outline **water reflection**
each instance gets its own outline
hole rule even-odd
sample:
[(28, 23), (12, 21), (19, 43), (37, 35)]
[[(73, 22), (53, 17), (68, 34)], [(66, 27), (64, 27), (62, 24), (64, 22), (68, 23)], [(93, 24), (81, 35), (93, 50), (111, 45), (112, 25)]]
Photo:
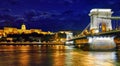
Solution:
[(120, 66), (120, 61), (119, 61), (120, 56), (120, 52), (98, 52), (82, 51), (82, 50), (67, 46), (63, 46), (59, 45), (57, 46), (0, 46), (0, 66)]
[(94, 58), (93, 64), (97, 66), (117, 66), (115, 64), (116, 58), (116, 54), (115, 56), (116, 52), (90, 52), (90, 56), (93, 56)]

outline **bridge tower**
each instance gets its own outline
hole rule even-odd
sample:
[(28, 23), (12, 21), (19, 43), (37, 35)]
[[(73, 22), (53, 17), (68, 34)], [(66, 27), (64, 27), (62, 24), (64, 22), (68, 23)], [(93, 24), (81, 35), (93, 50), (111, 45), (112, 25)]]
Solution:
[(67, 39), (66, 44), (73, 44), (75, 42), (71, 41), (67, 41), (73, 38), (73, 33), (71, 32), (67, 32), (66, 35), (66, 41)]
[[(111, 19), (103, 19), (100, 17), (106, 17), (104, 18), (108, 17), (112, 17), (111, 16), (113, 12), (112, 13), (111, 9), (93, 9), (91, 10), (89, 15), (91, 20), (90, 25), (90, 30), (95, 33), (99, 33), (100, 32), (100, 28), (104, 23), (105, 31), (113, 30), (112, 29)], [(102, 29), (103, 29), (103, 28), (102, 27)]]

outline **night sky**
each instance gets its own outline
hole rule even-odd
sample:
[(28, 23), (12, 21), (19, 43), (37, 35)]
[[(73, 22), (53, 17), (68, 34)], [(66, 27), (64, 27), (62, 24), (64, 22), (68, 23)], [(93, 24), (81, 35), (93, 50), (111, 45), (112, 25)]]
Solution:
[(76, 31), (83, 30), (90, 21), (90, 19), (88, 15), (90, 10), (94, 8), (111, 8), (114, 13), (116, 13), (112, 15), (120, 15), (120, 1), (118, 0), (0, 0), (0, 28), (3, 28), (5, 26), (15, 27), (20, 28), (21, 24), (26, 24), (28, 30), (29, 29), (33, 28), (42, 29), (44, 31), (54, 31), (67, 30), (71, 30)]

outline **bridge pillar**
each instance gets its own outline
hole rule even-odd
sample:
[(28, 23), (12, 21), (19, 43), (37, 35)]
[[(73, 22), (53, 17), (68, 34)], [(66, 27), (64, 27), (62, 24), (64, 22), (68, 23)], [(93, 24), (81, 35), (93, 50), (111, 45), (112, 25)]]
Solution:
[(97, 37), (93, 36), (95, 37), (88, 37), (89, 42), (88, 40), (88, 42), (90, 46), (90, 49), (93, 50), (111, 50), (115, 49), (116, 45), (114, 41), (114, 37), (109, 36), (111, 37), (104, 37), (100, 36), (102, 37), (98, 36), (100, 37), (96, 36)]
[(104, 23), (106, 26), (106, 31), (112, 30), (112, 28), (111, 19), (103, 19), (99, 17), (111, 17), (111, 16), (113, 12), (112, 13), (111, 9), (93, 9), (91, 10), (89, 15), (91, 20), (90, 25), (90, 30), (92, 30), (92, 32), (96, 33), (100, 32), (100, 28), (102, 25), (100, 24)]
[(67, 41), (70, 40), (72, 37), (73, 39), (73, 33), (72, 32), (68, 32), (67, 34), (66, 32), (66, 40), (68, 40), (64, 43), (69, 44), (73, 44), (75, 42), (73, 41)]

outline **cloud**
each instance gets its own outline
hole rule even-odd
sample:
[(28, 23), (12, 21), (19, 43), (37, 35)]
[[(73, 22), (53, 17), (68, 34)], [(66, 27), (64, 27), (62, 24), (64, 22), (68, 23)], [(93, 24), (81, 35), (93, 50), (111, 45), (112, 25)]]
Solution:
[(3, 12), (12, 12), (12, 10), (8, 8), (1, 8), (0, 11)]
[(74, 11), (72, 10), (67, 10), (62, 13), (64, 15), (72, 15)]
[(14, 5), (18, 5), (20, 2), (20, 0), (8, 0), (9, 4)]
[(17, 18), (13, 21), (16, 22), (22, 22), (22, 23), (26, 22), (26, 19), (24, 18)]
[[(65, 30), (65, 29), (69, 30), (73, 28), (72, 27), (76, 24), (75, 23), (79, 24), (78, 23), (80, 20), (79, 16), (75, 16), (79, 14), (75, 14), (75, 11), (71, 10), (64, 10), (63, 12), (53, 11), (39, 11), (33, 10), (29, 10), (27, 11), (26, 11), (22, 14), (24, 15), (14, 15), (13, 12), (8, 12), (7, 14), (3, 13), (2, 16), (0, 13), (0, 24), (4, 26), (18, 27), (23, 23), (24, 23), (30, 28), (40, 28), (46, 31), (50, 31), (48, 30), (52, 31)], [(6, 24), (9, 23), (11, 24)]]
[(73, 3), (73, 0), (63, 0), (67, 3)]

